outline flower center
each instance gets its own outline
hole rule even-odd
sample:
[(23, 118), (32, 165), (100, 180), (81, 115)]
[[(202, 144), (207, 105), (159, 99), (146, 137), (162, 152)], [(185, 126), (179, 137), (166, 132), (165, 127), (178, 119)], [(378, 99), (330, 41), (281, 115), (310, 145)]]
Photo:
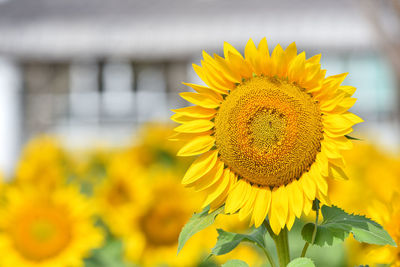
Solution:
[(132, 200), (131, 194), (127, 188), (127, 185), (122, 181), (117, 181), (115, 185), (114, 183), (111, 188), (109, 190), (107, 194), (107, 199), (109, 204), (115, 207), (123, 206), (123, 205), (131, 202)]
[(168, 202), (160, 202), (153, 206), (141, 220), (140, 223), (142, 230), (145, 235), (149, 245), (154, 246), (166, 246), (173, 245), (177, 243), (180, 231), (186, 222), (189, 214), (176, 203)]
[(10, 227), (10, 233), (13, 239), (14, 245), (24, 258), (30, 260), (39, 261), (47, 259), (57, 255), (67, 246), (70, 240), (71, 230), (70, 224), (65, 215), (66, 211), (62, 207), (40, 206), (35, 206), (33, 207), (25, 207), (15, 218), (15, 220)]
[(261, 186), (274, 187), (290, 183), (293, 179), (299, 179), (303, 173), (309, 169), (321, 147), (321, 141), (323, 137), (321, 114), (317, 102), (302, 88), (285, 80), (267, 77), (255, 77), (237, 86), (225, 99), (220, 108), (215, 119), (215, 128), (216, 144), (223, 162), (241, 177), (251, 183)]

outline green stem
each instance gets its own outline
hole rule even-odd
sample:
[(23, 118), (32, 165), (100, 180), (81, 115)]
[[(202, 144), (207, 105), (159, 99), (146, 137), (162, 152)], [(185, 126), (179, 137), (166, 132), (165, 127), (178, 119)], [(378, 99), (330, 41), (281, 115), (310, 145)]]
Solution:
[(276, 265), (270, 253), (267, 248), (262, 248), (267, 258), (269, 263), (270, 263), (271, 267), (276, 267)]
[(309, 244), (310, 243), (306, 242), (302, 250), (300, 258), (301, 257), (305, 257), (307, 250), (309, 246)]
[[(316, 212), (316, 216), (314, 228), (312, 236), (311, 244), (314, 244), (316, 236), (317, 230), (318, 221), (319, 215), (319, 202), (320, 201), (316, 200), (317, 201), (315, 206), (316, 206), (315, 210)], [(304, 246), (300, 257), (305, 257), (307, 250), (310, 244), (311, 243), (306, 242)]]
[(273, 232), (269, 224), (270, 223), (265, 223), (266, 227), (276, 246), (277, 250), (279, 265), (281, 267), (286, 267), (290, 260), (289, 246), (288, 239), (288, 231), (286, 227), (277, 235)]

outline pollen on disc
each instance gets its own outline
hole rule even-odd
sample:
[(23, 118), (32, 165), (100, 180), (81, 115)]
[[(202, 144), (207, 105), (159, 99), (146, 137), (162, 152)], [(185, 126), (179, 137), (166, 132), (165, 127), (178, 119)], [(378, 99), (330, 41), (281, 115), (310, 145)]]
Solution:
[(317, 104), (310, 94), (306, 93), (304, 89), (296, 85), (277, 78), (263, 77), (255, 77), (237, 86), (226, 98), (217, 113), (215, 121), (215, 128), (216, 144), (219, 150), (222, 161), (241, 177), (254, 184), (272, 187), (286, 184), (295, 179), (299, 179), (303, 173), (309, 169), (321, 148), (322, 128), (321, 113)]

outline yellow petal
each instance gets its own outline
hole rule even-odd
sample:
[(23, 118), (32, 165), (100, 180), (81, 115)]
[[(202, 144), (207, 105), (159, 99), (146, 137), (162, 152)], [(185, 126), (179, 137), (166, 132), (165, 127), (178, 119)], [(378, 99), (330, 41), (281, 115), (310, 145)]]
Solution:
[(294, 59), (297, 55), (297, 50), (296, 43), (294, 42), (292, 43), (286, 48), (285, 53), (285, 58), (287, 62), (289, 62)]
[(325, 178), (320, 175), (313, 175), (312, 179), (313, 178), (316, 184), (319, 191), (326, 195), (328, 194), (328, 184)]
[(258, 46), (259, 58), (260, 70), (262, 74), (269, 74), (271, 69), (271, 62), (269, 53), (268, 44), (266, 38), (264, 37), (260, 42)]
[(352, 149), (354, 145), (353, 145), (352, 141), (347, 138), (343, 136), (333, 138), (328, 136), (324, 136), (324, 140), (325, 140), (328, 142), (332, 143), (340, 150), (348, 150)]
[(224, 191), (227, 187), (229, 183), (229, 178), (223, 176), (224, 179), (219, 179), (218, 182), (209, 188), (208, 188), (206, 192), (207, 196), (206, 199), (203, 204), (203, 208), (207, 206), (212, 202), (218, 198)]
[[(217, 61), (204, 51), (203, 50), (203, 55), (204, 61), (208, 63), (215, 71), (216, 72), (218, 72), (218, 76), (222, 77), (224, 80), (229, 81), (230, 81), (230, 77), (227, 76), (225, 72), (225, 70)], [(235, 82), (234, 80), (233, 82)]]
[(344, 80), (348, 74), (349, 73), (344, 73), (336, 75), (327, 77), (324, 81), (322, 86), (322, 90), (319, 91), (314, 93), (313, 96), (321, 102), (326, 99), (330, 99), (332, 96), (336, 94), (338, 89), (340, 85)]
[(351, 127), (350, 128), (346, 128), (342, 129), (339, 128), (335, 129), (325, 128), (324, 131), (324, 135), (326, 134), (327, 136), (335, 138), (338, 137), (346, 135), (352, 132), (354, 130)]
[(286, 189), (283, 185), (279, 187), (274, 189), (272, 192), (271, 209), (273, 209), (272, 212), (276, 213), (281, 229), (284, 226), (287, 219), (288, 209), (288, 198)]
[(267, 73), (267, 75), (273, 75), (271, 76), (278, 75), (278, 76), (280, 75), (282, 71), (280, 70), (284, 68), (284, 65), (283, 67), (282, 64), (284, 57), (284, 52), (281, 46), (278, 44), (274, 49), (271, 55), (272, 65), (272, 67), (270, 73)]
[(239, 219), (242, 220), (246, 219), (251, 213), (254, 209), (254, 203), (257, 196), (257, 192), (255, 187), (251, 186), (250, 187), (250, 192), (247, 199), (244, 204), (242, 208), (239, 211)]
[(316, 158), (315, 163), (317, 164), (319, 171), (322, 175), (322, 176), (327, 177), (328, 175), (328, 161), (327, 157), (322, 154), (323, 153), (318, 153)]
[(271, 192), (269, 188), (259, 188), (257, 193), (257, 197), (255, 201), (253, 215), (253, 220), (256, 228), (260, 226), (262, 224), (266, 217), (268, 213), (270, 205), (271, 199)]
[[(216, 89), (207, 87), (208, 86), (203, 86), (190, 83), (184, 83), (183, 81), (182, 85), (183, 84), (190, 87), (197, 92), (201, 94), (208, 95), (220, 101), (224, 100), (223, 99), (223, 98), (220, 91)], [(225, 92), (224, 90), (223, 94), (227, 94), (226, 90)]]
[(198, 106), (188, 106), (190, 107), (186, 107), (178, 109), (171, 110), (177, 114), (179, 114), (185, 116), (193, 117), (198, 118), (209, 118), (215, 115), (217, 111), (218, 110), (213, 109), (209, 109)]
[(243, 59), (243, 58), (240, 52), (237, 51), (233, 46), (226, 42), (224, 42), (224, 57), (227, 59), (229, 59), (229, 53), (231, 53), (240, 57)]
[(343, 85), (339, 87), (339, 91), (340, 90), (344, 92), (350, 96), (351, 96), (355, 93), (356, 89), (355, 87), (351, 86), (345, 86)]
[(318, 55), (315, 55), (309, 58), (309, 60), (308, 58), (306, 62), (308, 63), (317, 64), (319, 63), (321, 58), (321, 54), (316, 54)]
[(215, 108), (219, 107), (221, 102), (218, 100), (208, 95), (190, 92), (184, 92), (179, 94), (182, 98), (196, 105), (206, 108)]
[(169, 141), (188, 141), (200, 136), (208, 136), (212, 134), (214, 132), (210, 130), (210, 131), (199, 133), (179, 133), (177, 132), (175, 133), (169, 137), (168, 138)]
[(203, 72), (206, 76), (211, 87), (216, 88), (221, 91), (225, 92), (233, 88), (235, 84), (228, 79), (220, 71), (216, 69), (210, 64), (204, 61), (201, 61), (203, 68)]
[(291, 61), (289, 65), (288, 70), (287, 77), (288, 75), (289, 80), (297, 82), (302, 81), (300, 80), (304, 77), (305, 67), (305, 54), (306, 53), (302, 52), (292, 61)]
[(339, 167), (332, 164), (329, 164), (328, 173), (329, 177), (330, 177), (334, 179), (341, 180), (347, 180), (349, 179), (345, 172), (344, 173), (343, 169)]
[[(186, 123), (196, 120), (196, 118), (191, 117), (179, 114), (175, 114), (171, 116), (170, 119), (175, 122), (183, 124)], [(213, 117), (209, 117), (209, 118), (206, 119), (209, 120)]]
[(277, 235), (279, 234), (282, 228), (279, 221), (278, 216), (278, 215), (275, 211), (271, 205), (271, 207), (269, 213), (269, 221), (272, 231)]
[[(329, 158), (328, 161), (330, 164), (334, 165), (343, 169), (345, 168), (345, 163), (343, 158)], [(326, 175), (327, 178), (330, 175)]]
[(198, 191), (202, 191), (214, 185), (215, 184), (220, 180), (224, 170), (224, 163), (220, 160), (210, 171), (203, 176), (201, 177), (192, 184), (189, 186), (194, 186), (195, 190)]
[(306, 195), (304, 193), (304, 197), (303, 200), (304, 206), (303, 211), (306, 216), (308, 216), (311, 210), (312, 206), (312, 204), (313, 200), (308, 199)]
[(356, 115), (350, 112), (347, 112), (340, 115), (344, 116), (343, 117), (349, 121), (350, 121), (354, 124), (357, 124), (363, 122), (364, 120)]
[(244, 203), (247, 199), (250, 191), (250, 185), (242, 179), (240, 179), (232, 189), (231, 193), (228, 196), (226, 201), (226, 205), (225, 209), (227, 213), (234, 213), (242, 207)]
[(205, 153), (197, 158), (192, 164), (186, 172), (182, 180), (183, 185), (184, 184), (188, 184), (193, 182), (204, 175), (212, 169), (215, 165), (217, 161), (218, 157), (218, 152), (217, 150), (213, 150)]
[[(229, 80), (235, 83), (239, 83), (241, 82), (241, 78), (240, 75), (231, 69), (225, 59), (215, 54), (214, 53), (214, 57), (216, 61), (220, 67), (222, 71), (226, 76)], [(235, 56), (231, 56), (230, 58), (235, 58)]]
[(204, 132), (210, 130), (214, 127), (214, 123), (212, 121), (203, 119), (200, 119), (196, 120), (192, 120), (185, 123), (173, 129), (177, 132), (188, 133), (197, 133)]
[(349, 98), (344, 98), (340, 103), (339, 101), (338, 105), (330, 112), (333, 113), (339, 114), (344, 113), (350, 109), (355, 103), (357, 100), (356, 98), (352, 98), (348, 97)]
[(229, 193), (234, 182), (233, 178), (234, 174), (230, 172), (228, 168), (224, 170), (224, 174), (223, 175), (225, 180), (225, 176), (228, 180), (229, 178), (229, 182), (224, 191), (224, 192), (211, 203), (210, 204), (210, 210), (211, 212), (219, 208), (225, 201), (228, 194)]
[(300, 217), (302, 213), (303, 205), (303, 189), (299, 188), (299, 184), (298, 181), (294, 181), (287, 186), (289, 199), (289, 206), (293, 208), (292, 209), (294, 213), (297, 217)]
[(253, 68), (253, 70), (257, 75), (261, 73), (260, 68), (258, 53), (258, 51), (252, 39), (250, 38), (246, 45), (245, 50), (245, 59), (250, 63)]
[(269, 52), (267, 40), (265, 37), (259, 42), (258, 49), (259, 53), (262, 59), (264, 56), (265, 58), (269, 58)]
[(327, 156), (329, 158), (343, 158), (342, 154), (340, 152), (336, 146), (333, 143), (326, 140), (323, 140), (321, 143), (321, 152)]
[(294, 211), (289, 210), (289, 212), (286, 224), (288, 230), (290, 231), (295, 221), (295, 217), (296, 218), (293, 212)]
[(331, 202), (328, 196), (329, 195), (325, 195), (321, 192), (318, 192), (318, 198), (320, 201), (322, 205), (331, 205)]
[(212, 136), (200, 136), (190, 141), (179, 150), (177, 154), (179, 156), (189, 156), (198, 155), (208, 151), (213, 147), (215, 142), (215, 138)]
[(316, 192), (316, 188), (314, 180), (311, 178), (309, 173), (304, 173), (300, 180), (299, 180), (302, 185), (303, 189), (304, 192), (308, 199), (313, 200), (315, 199)]
[[(231, 66), (232, 70), (234, 70), (241, 76), (239, 77), (248, 78), (252, 77), (253, 73), (252, 67), (251, 67), (250, 63), (246, 61), (238, 56), (233, 54), (230, 54), (230, 58), (229, 65)], [(242, 81), (238, 82), (239, 83)]]
[(340, 102), (342, 102), (346, 95), (342, 94), (337, 95), (337, 96), (327, 100), (328, 101), (322, 101), (324, 102), (320, 103), (320, 108), (322, 112), (329, 112), (333, 110), (337, 107)]

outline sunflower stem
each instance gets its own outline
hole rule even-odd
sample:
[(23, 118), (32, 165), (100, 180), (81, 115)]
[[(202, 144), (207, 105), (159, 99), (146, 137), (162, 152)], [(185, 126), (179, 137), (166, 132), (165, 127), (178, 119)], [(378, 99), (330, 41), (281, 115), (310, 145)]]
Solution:
[(288, 239), (288, 231), (286, 227), (280, 231), (281, 232), (277, 235), (273, 232), (269, 224), (265, 221), (264, 223), (270, 235), (274, 241), (275, 245), (277, 249), (277, 252), (279, 264), (280, 267), (286, 267), (290, 260), (289, 244)]
[[(320, 203), (318, 199), (315, 199), (313, 203), (313, 210), (315, 210), (316, 214), (316, 216), (314, 228), (312, 236), (311, 244), (314, 244), (316, 236), (318, 223), (319, 213), (320, 206), (319, 203)], [(310, 244), (311, 243), (306, 242), (304, 246), (300, 257), (305, 257), (308, 248)]]
[(272, 267), (277, 267), (270, 253), (267, 248), (265, 248), (263, 247), (262, 249), (267, 258), (268, 261), (271, 266)]

